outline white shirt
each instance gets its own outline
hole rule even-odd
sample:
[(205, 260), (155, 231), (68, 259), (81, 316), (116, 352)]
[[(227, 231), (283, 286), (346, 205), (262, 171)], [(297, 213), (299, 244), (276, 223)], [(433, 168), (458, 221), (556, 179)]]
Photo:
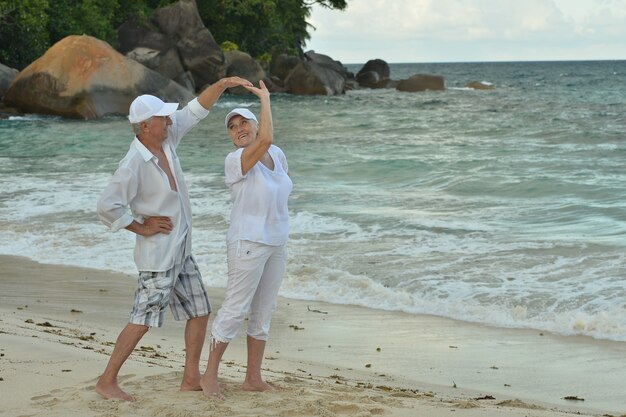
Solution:
[(120, 161), (119, 166), (97, 203), (97, 212), (102, 222), (115, 232), (130, 225), (134, 220), (142, 224), (144, 218), (152, 216), (165, 216), (170, 217), (174, 227), (170, 234), (158, 233), (148, 238), (137, 234), (134, 255), (134, 259), (139, 271), (166, 271), (173, 266), (177, 248), (187, 235), (185, 252), (191, 255), (191, 206), (183, 172), (175, 150), (185, 134), (209, 113), (195, 98), (186, 107), (170, 116), (172, 123), (168, 128), (168, 136), (162, 146), (167, 158), (178, 191), (172, 191), (166, 174), (158, 165), (158, 159), (135, 137), (126, 156)]
[(292, 182), (288, 174), (288, 166), (286, 158), (282, 150), (275, 145), (271, 145), (268, 151), (274, 163), (274, 170), (271, 170), (259, 161), (246, 174), (242, 175), (241, 163), (242, 147), (226, 155), (225, 168), (226, 184), (230, 187), (231, 200), (233, 204), (229, 229), (227, 233), (227, 242), (234, 242), (240, 240), (247, 240), (274, 246), (284, 245), (287, 241), (289, 224), (287, 201), (292, 188)]

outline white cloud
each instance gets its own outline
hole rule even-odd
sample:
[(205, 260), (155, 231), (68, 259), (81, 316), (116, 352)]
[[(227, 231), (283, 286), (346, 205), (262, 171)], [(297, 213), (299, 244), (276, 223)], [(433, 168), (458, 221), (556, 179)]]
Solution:
[[(350, 0), (345, 12), (314, 8), (310, 23), (317, 28), (307, 46), (345, 62), (362, 62), (372, 58), (381, 58), (391, 62), (410, 62), (565, 59), (626, 59), (626, 46), (623, 41), (626, 34), (626, 0), (368, 0)], [(603, 46), (594, 51), (593, 45)]]

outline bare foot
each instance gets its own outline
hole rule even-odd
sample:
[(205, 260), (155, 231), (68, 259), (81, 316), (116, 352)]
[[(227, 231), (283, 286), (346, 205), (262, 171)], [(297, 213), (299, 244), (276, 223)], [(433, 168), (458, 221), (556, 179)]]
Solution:
[(200, 376), (198, 373), (197, 377), (189, 378), (183, 378), (183, 379), (180, 386), (180, 391), (201, 391), (202, 389), (201, 385), (200, 384)]
[(202, 388), (200, 384), (199, 383), (193, 384), (188, 384), (183, 382), (180, 387), (180, 391), (202, 391)]
[(199, 383), (204, 395), (208, 398), (214, 398), (223, 401), (226, 399), (221, 392), (220, 384), (215, 380), (206, 380), (202, 378)]
[(259, 392), (275, 390), (280, 389), (262, 380), (255, 381), (251, 381), (245, 380), (242, 386), (243, 390), (248, 391), (261, 391)]
[(116, 382), (110, 383), (106, 383), (99, 380), (95, 388), (96, 392), (106, 399), (119, 399), (130, 402), (135, 401), (134, 397), (128, 394), (121, 389)]

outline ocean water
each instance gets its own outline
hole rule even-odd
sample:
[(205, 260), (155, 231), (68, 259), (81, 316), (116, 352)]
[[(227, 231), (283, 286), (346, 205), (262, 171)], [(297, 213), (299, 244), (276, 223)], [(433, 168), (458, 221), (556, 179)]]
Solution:
[[(403, 94), (394, 90), (361, 90), (334, 97), (272, 96), (276, 144), (286, 152), (294, 185), (290, 201), (291, 225), (288, 272), (280, 293), (284, 296), (447, 317), (494, 326), (535, 329), (566, 335), (580, 335), (626, 342), (626, 61), (578, 62), (391, 64), (392, 78), (401, 79), (416, 73), (435, 73), (445, 77), (446, 91)], [(0, 121), (0, 253), (30, 257), (41, 262), (77, 265), (136, 274), (132, 259), (133, 235), (127, 232), (111, 233), (96, 219), (95, 202), (133, 138), (126, 118), (114, 117), (96, 121), (79, 121), (31, 115)], [(225, 236), (230, 205), (223, 174), (223, 160), (231, 148), (222, 119), (233, 106), (246, 106), (257, 112), (260, 107), (254, 97), (222, 96), (209, 116), (186, 137), (178, 150), (188, 182), (194, 213), (194, 251), (208, 285), (226, 286)], [(486, 81), (496, 88), (490, 91), (474, 91), (463, 86), (470, 81)], [(360, 65), (347, 66), (356, 73)]]

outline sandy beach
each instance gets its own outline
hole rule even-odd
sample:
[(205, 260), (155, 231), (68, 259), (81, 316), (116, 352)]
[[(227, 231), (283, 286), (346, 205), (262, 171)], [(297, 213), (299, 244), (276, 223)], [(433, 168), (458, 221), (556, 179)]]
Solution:
[[(183, 393), (178, 391), (184, 355), (182, 337), (183, 323), (175, 322), (169, 313), (164, 328), (151, 330), (121, 371), (122, 387), (138, 399), (132, 403), (103, 400), (93, 389), (99, 373), (103, 370), (119, 331), (125, 324), (134, 289), (135, 277), (111, 272), (56, 265), (40, 264), (21, 257), (0, 256), (0, 389), (3, 404), (0, 416), (315, 416), (552, 416), (626, 416), (625, 366), (626, 344), (600, 341), (588, 338), (562, 337), (531, 330), (496, 329), (434, 317), (411, 315), (363, 308), (281, 298), (274, 318), (264, 364), (264, 377), (283, 389), (264, 393), (247, 393), (240, 388), (245, 370), (245, 336), (243, 331), (231, 344), (221, 369), (227, 401), (208, 400), (199, 392)], [(223, 289), (208, 289), (215, 313), (221, 302)], [(202, 366), (208, 354), (206, 345)]]

